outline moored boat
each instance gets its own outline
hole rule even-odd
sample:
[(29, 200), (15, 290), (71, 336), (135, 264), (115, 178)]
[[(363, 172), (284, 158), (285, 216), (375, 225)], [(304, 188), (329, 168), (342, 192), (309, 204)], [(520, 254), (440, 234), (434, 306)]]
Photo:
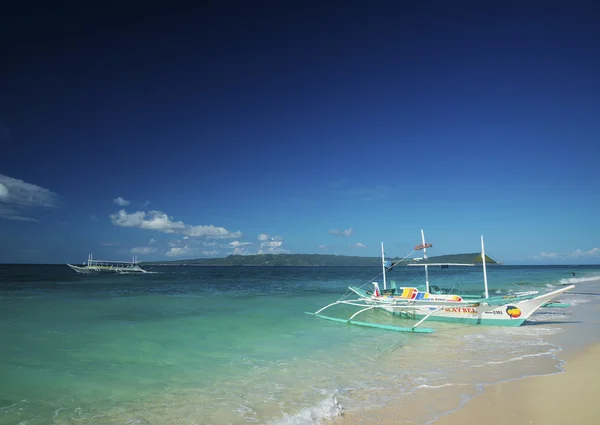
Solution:
[[(548, 304), (559, 295), (575, 287), (571, 285), (548, 291), (532, 291), (500, 296), (489, 297), (486, 262), (496, 262), (486, 256), (482, 235), (481, 240), (481, 253), (447, 255), (427, 258), (426, 251), (432, 244), (426, 244), (422, 233), (423, 242), (415, 247), (415, 251), (424, 250), (423, 258), (406, 260), (408, 256), (394, 264), (386, 260), (382, 244), (382, 263), (383, 291), (377, 282), (371, 282), (374, 290), (370, 291), (361, 288), (349, 287), (347, 292), (341, 299), (322, 308), (314, 313), (309, 313), (321, 318), (351, 324), (391, 330), (411, 332), (433, 332), (433, 329), (418, 327), (427, 320), (489, 325), (520, 326), (539, 308)], [(459, 294), (437, 293), (430, 292), (428, 273), (428, 266), (474, 266), (482, 264), (484, 293), (480, 296), (463, 296)], [(392, 280), (387, 286), (386, 273), (400, 263), (411, 266), (423, 266), (425, 270), (425, 290), (414, 287), (397, 287)], [(377, 308), (407, 319), (418, 320), (414, 325), (403, 327), (358, 321), (354, 319), (360, 314)], [(322, 311), (338, 305), (350, 305), (361, 309), (346, 319), (323, 315)], [(349, 299), (348, 295), (357, 295), (358, 299)]]
[(92, 259), (92, 254), (88, 254), (88, 260), (80, 266), (66, 264), (77, 273), (88, 274), (106, 272), (124, 274), (136, 274), (151, 273), (144, 269), (135, 256), (133, 257), (132, 261), (118, 261), (96, 260)]

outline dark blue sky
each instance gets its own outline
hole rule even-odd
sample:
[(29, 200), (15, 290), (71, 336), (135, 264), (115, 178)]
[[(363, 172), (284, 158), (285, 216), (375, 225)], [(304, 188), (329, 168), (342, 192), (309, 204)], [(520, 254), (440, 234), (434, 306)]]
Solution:
[(382, 239), (392, 255), (405, 255), (418, 239), (422, 227), (440, 253), (478, 249), (478, 235), (484, 234), (492, 253), (507, 263), (584, 263), (600, 261), (600, 231), (595, 214), (600, 206), (597, 165), (600, 158), (600, 6), (593, 2), (418, 2), (405, 5), (395, 2), (217, 2), (200, 6), (106, 5), (43, 5), (3, 6), (1, 27), (0, 108), (0, 262), (82, 262), (89, 252), (108, 259), (122, 259), (136, 253), (144, 260), (266, 252), (322, 253), (377, 255)]

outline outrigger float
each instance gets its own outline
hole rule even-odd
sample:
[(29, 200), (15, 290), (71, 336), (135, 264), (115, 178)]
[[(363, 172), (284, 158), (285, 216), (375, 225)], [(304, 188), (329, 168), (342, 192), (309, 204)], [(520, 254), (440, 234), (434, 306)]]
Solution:
[[(419, 327), (425, 322), (429, 320), (471, 324), (513, 326), (521, 326), (539, 307), (562, 307), (566, 305), (551, 302), (559, 295), (576, 287), (571, 285), (548, 291), (530, 291), (500, 296), (489, 296), (486, 263), (497, 263), (485, 254), (483, 236), (481, 236), (481, 253), (447, 255), (428, 258), (425, 250), (433, 245), (425, 243), (423, 230), (422, 243), (414, 247), (415, 251), (423, 250), (423, 258), (406, 260), (407, 256), (395, 263), (386, 261), (382, 242), (382, 263), (383, 291), (377, 282), (372, 282), (373, 292), (351, 286), (341, 299), (324, 307), (313, 313), (306, 313), (324, 319), (349, 324), (402, 332), (425, 333), (435, 332), (432, 328)], [(482, 264), (484, 296), (450, 294), (435, 290), (433, 294), (430, 290), (428, 274), (428, 266), (473, 266)], [(391, 280), (389, 288), (385, 273), (401, 263), (410, 266), (423, 266), (425, 270), (425, 287), (423, 291), (415, 287), (396, 287), (395, 282)], [(418, 320), (413, 325), (404, 327), (366, 322), (355, 320), (360, 314), (377, 309), (383, 310), (405, 319)], [(326, 310), (337, 305), (346, 305), (360, 308), (350, 318), (344, 319), (321, 314)], [(355, 295), (359, 298), (348, 299), (349, 295)]]
[(151, 273), (150, 271), (143, 269), (142, 265), (138, 262), (137, 257), (134, 256), (131, 262), (123, 261), (117, 261), (95, 260), (92, 258), (92, 254), (88, 254), (88, 260), (81, 266), (66, 264), (77, 273), (88, 274), (102, 272), (109, 272), (123, 274), (138, 274)]

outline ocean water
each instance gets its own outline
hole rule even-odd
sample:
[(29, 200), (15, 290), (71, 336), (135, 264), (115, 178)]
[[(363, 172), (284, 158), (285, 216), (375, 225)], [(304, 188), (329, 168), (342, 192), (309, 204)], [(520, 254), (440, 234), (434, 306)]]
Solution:
[[(156, 267), (154, 275), (78, 275), (63, 265), (0, 265), (0, 424), (76, 424), (230, 424), (311, 425), (333, 421), (350, 411), (365, 424), (376, 423), (377, 406), (401, 402), (406, 408), (398, 423), (427, 423), (464, 403), (485, 384), (560, 371), (561, 334), (570, 333), (593, 316), (600, 297), (600, 266), (493, 266), (488, 268), (490, 293), (504, 293), (576, 283), (577, 288), (559, 299), (577, 306), (566, 309), (544, 309), (519, 328), (489, 327), (431, 322), (427, 326), (437, 330), (434, 334), (407, 334), (344, 325), (305, 315), (341, 297), (349, 285), (362, 286), (380, 274), (377, 267)], [(464, 292), (483, 291), (480, 267), (430, 270), (430, 283)], [(401, 284), (419, 285), (424, 282), (421, 268), (397, 268), (387, 277)], [(597, 332), (580, 332), (578, 340), (600, 338)], [(373, 312), (372, 320), (403, 320)]]

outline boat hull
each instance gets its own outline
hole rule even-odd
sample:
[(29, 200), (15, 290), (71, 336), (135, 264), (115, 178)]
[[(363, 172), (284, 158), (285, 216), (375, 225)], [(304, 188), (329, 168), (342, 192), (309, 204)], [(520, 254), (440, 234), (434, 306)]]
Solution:
[(91, 270), (86, 267), (82, 267), (76, 266), (69, 264), (67, 264), (71, 269), (78, 273), (85, 274), (90, 274), (95, 272)]
[(359, 295), (366, 304), (375, 306), (403, 318), (415, 320), (427, 317), (427, 320), (472, 324), (507, 326), (517, 327), (522, 324), (538, 309), (562, 293), (572, 289), (574, 284), (557, 290), (528, 298), (517, 297), (512, 300), (507, 298), (505, 304), (487, 303), (486, 297), (475, 300), (447, 301), (434, 301), (425, 299), (419, 300), (404, 300), (400, 298), (381, 296), (367, 296), (365, 292), (356, 288), (349, 288), (354, 292)]
[(149, 273), (148, 271), (138, 267), (121, 267), (99, 266), (76, 266), (69, 264), (67, 264), (71, 269), (78, 273), (84, 274), (107, 273), (130, 274), (140, 274)]

